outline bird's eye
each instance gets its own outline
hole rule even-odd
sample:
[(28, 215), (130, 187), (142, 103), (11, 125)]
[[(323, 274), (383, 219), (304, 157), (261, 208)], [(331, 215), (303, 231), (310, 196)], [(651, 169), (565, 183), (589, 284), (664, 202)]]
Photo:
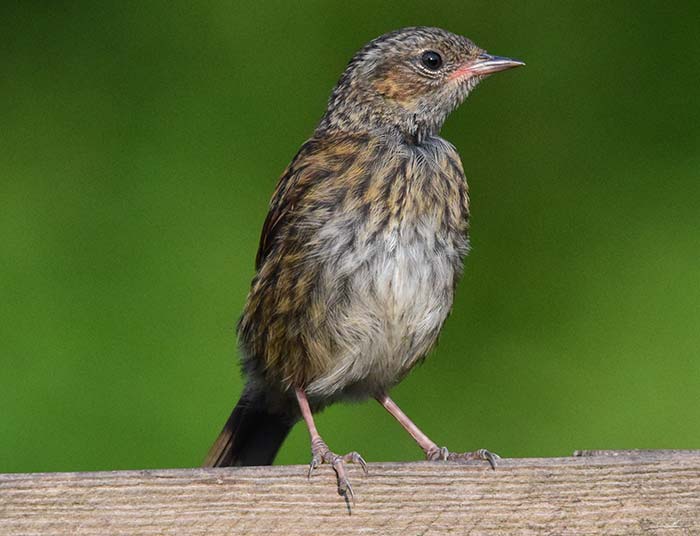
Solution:
[(434, 51), (425, 51), (421, 57), (421, 62), (423, 66), (432, 71), (436, 71), (442, 66), (443, 62), (442, 58), (440, 54)]

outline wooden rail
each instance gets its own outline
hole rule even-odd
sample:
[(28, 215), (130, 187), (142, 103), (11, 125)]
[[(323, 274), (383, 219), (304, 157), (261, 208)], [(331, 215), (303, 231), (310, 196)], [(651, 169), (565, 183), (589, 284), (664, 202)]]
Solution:
[(355, 491), (355, 505), (348, 505), (336, 492), (332, 469), (323, 467), (308, 481), (304, 465), (244, 468), (128, 471), (85, 473), (0, 474), (0, 535), (279, 535), (355, 535), (522, 534), (578, 535), (585, 534), (643, 534), (700, 535), (700, 451), (586, 451), (569, 458), (533, 459), (503, 459), (495, 472), (484, 463), (370, 463), (368, 477), (355, 467), (348, 468)]

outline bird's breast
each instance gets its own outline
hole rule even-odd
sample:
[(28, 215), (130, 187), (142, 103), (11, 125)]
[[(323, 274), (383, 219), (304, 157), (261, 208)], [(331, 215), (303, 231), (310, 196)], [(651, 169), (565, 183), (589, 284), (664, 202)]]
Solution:
[(332, 365), (325, 374), (318, 378), (307, 387), (308, 394), (326, 397), (334, 393), (340, 397), (363, 397), (385, 391), (401, 380), (416, 363), (426, 355), (435, 342), (452, 305), (455, 282), (461, 270), (462, 258), (466, 250), (466, 235), (453, 233), (437, 218), (410, 218), (406, 217), (378, 232), (367, 225), (358, 231), (355, 247), (347, 249), (326, 265), (323, 287), (328, 291), (327, 325), (332, 331)]

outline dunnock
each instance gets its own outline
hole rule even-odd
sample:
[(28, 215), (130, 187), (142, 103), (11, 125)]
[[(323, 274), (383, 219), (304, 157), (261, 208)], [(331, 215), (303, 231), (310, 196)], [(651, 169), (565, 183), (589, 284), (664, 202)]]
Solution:
[(429, 460), (484, 459), (494, 466), (498, 456), (485, 450), (454, 454), (432, 442), (387, 395), (431, 349), (452, 306), (455, 289), (468, 248), (469, 196), (462, 165), (456, 149), (438, 135), (446, 118), (485, 76), (524, 64), (520, 61), (489, 55), (468, 39), (438, 28), (414, 27), (393, 31), (370, 42), (353, 57), (331, 95), (326, 112), (311, 138), (303, 145), (279, 180), (264, 224), (256, 261), (256, 272), (238, 328), (242, 365), (247, 381), (243, 394), (206, 459), (205, 466), (270, 465), (293, 424), (303, 417), (311, 434), (311, 470), (326, 462), (337, 472), (339, 494), (351, 493), (344, 462), (366, 463), (356, 451), (340, 457), (329, 449), (314, 426), (313, 413), (339, 400), (375, 398), (409, 431)]

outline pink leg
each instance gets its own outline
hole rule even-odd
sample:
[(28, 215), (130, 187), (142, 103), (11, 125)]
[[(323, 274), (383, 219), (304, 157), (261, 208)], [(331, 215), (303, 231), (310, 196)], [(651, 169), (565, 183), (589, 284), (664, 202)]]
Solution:
[(397, 420), (418, 444), (424, 452), (427, 459), (432, 461), (439, 460), (470, 460), (475, 459), (488, 461), (491, 467), (495, 469), (496, 463), (500, 457), (496, 454), (483, 449), (474, 452), (456, 453), (450, 453), (446, 447), (440, 447), (435, 443), (411, 421), (411, 420), (388, 395), (384, 394), (376, 398), (379, 403)]
[(311, 441), (312, 459), (309, 470), (309, 478), (313, 470), (323, 463), (331, 464), (337, 475), (338, 491), (339, 495), (353, 497), (353, 490), (347, 478), (344, 463), (359, 463), (366, 474), (367, 468), (366, 463), (359, 453), (353, 451), (343, 456), (338, 455), (332, 452), (325, 443), (318, 432), (316, 427), (306, 394), (302, 389), (296, 389), (295, 393), (300, 409), (303, 418), (309, 431)]

